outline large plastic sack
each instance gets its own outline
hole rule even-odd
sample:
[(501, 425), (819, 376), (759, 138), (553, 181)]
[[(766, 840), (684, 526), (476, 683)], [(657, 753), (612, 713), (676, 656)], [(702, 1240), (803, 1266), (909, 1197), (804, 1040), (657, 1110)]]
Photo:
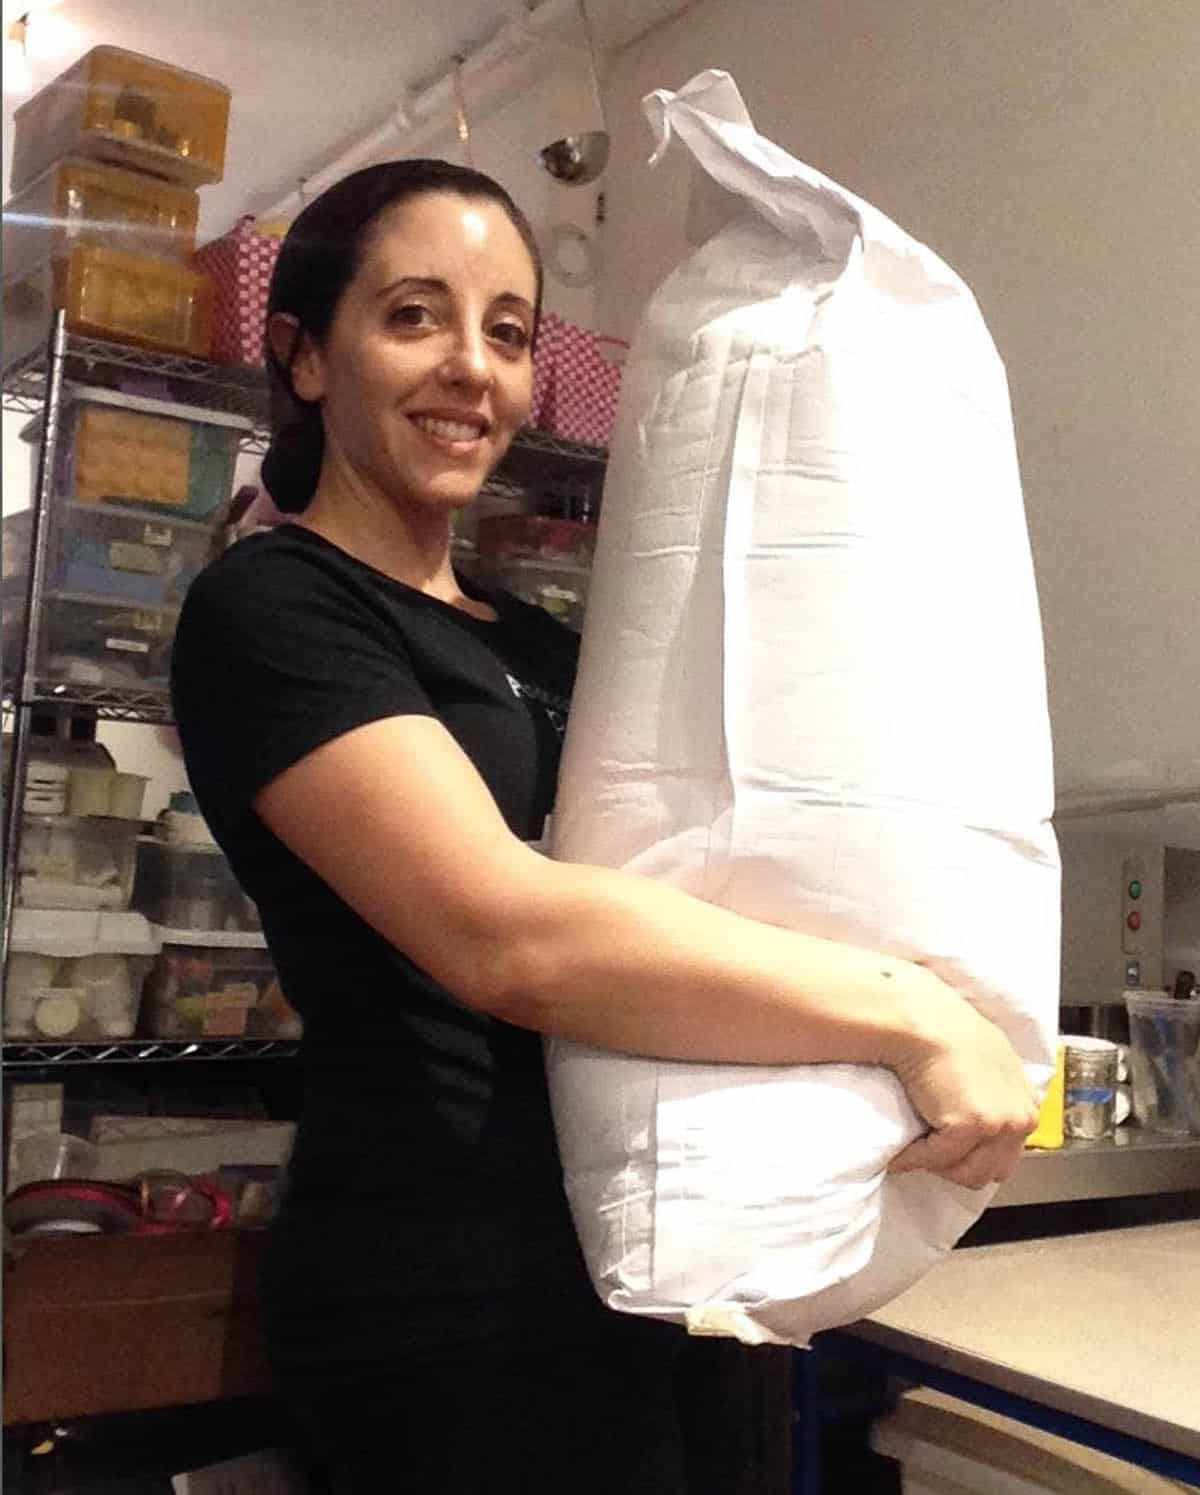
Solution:
[[(627, 364), (608, 473), (585, 632), (554, 823), (554, 855), (639, 872), (759, 920), (924, 961), (1007, 1031), (1037, 1087), (1052, 1073), (1058, 998), (1059, 877), (1042, 638), (1004, 370), (970, 291), (942, 261), (875, 210), (756, 134), (731, 78), (715, 71), (645, 101), (662, 150), (673, 131), (742, 210), (670, 276), (650, 301)], [(610, 1306), (744, 1339), (804, 1343), (814, 1331), (858, 1318), (905, 1289), (952, 1247), (992, 1197), (925, 1173), (886, 1175), (886, 1163), (924, 1129), (890, 1069), (845, 1065), (768, 1068), (645, 1060), (551, 1040), (546, 1055), (568, 1194), (595, 1288)]]

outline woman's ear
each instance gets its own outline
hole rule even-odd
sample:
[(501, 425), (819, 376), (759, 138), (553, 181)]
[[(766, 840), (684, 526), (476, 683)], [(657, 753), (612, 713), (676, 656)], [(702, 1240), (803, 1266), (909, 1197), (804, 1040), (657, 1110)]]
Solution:
[(293, 391), (298, 398), (307, 402), (318, 402), (324, 395), (322, 362), (310, 335), (301, 329), (297, 318), (291, 314), (275, 313), (268, 320), (266, 334), (271, 349), (280, 366), (288, 371)]

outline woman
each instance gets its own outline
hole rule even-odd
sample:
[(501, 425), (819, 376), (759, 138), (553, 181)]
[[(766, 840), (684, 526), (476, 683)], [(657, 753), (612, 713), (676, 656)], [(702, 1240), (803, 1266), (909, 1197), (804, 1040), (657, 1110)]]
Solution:
[(269, 373), (293, 419), (279, 425), (262, 477), (291, 524), (237, 544), (195, 582), (180, 622), (174, 665), (174, 702), (192, 783), (211, 826), (261, 915), (285, 991), (305, 1018), (305, 1106), (265, 1281), (272, 1348), (282, 1387), (353, 1490), (681, 1492), (684, 1479), (670, 1385), (679, 1332), (603, 1311), (588, 1285), (565, 1206), (541, 1063), (542, 1033), (670, 1058), (777, 1064), (842, 1060), (890, 1065), (930, 1128), (895, 1164), (929, 1168), (974, 1187), (1007, 1174), (1035, 1117), (1020, 1065), (1006, 1039), (925, 969), (891, 958), (754, 923), (626, 873), (550, 862), (532, 848), (552, 804), (562, 723), (575, 668), (574, 638), (539, 611), (459, 577), (449, 562), (450, 516), (474, 497), (527, 415), (543, 275), (530, 226), (495, 182), (443, 163), (411, 161), (373, 167), (344, 179), (303, 211), (284, 242), (269, 298)]

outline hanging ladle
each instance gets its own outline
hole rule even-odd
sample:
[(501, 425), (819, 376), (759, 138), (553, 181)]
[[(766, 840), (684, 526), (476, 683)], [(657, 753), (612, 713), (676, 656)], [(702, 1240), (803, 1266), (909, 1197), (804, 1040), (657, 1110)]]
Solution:
[[(566, 136), (554, 141), (539, 152), (539, 162), (555, 180), (565, 185), (585, 185), (599, 177), (607, 165), (610, 151), (610, 138), (606, 128)], [(577, 0), (589, 56), (592, 83), (598, 114), (603, 123), (605, 116), (599, 85), (598, 63), (593, 34), (584, 0)]]

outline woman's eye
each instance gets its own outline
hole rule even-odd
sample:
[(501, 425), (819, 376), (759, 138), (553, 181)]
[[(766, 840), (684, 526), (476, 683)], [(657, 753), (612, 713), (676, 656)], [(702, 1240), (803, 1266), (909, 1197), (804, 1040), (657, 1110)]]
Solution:
[(492, 329), (491, 335), (499, 341), (514, 349), (520, 350), (526, 348), (530, 342), (529, 333), (521, 323), (513, 322), (504, 322), (495, 325)]
[(433, 324), (433, 316), (430, 308), (420, 303), (401, 303), (390, 309), (388, 321), (398, 326), (417, 328)]

